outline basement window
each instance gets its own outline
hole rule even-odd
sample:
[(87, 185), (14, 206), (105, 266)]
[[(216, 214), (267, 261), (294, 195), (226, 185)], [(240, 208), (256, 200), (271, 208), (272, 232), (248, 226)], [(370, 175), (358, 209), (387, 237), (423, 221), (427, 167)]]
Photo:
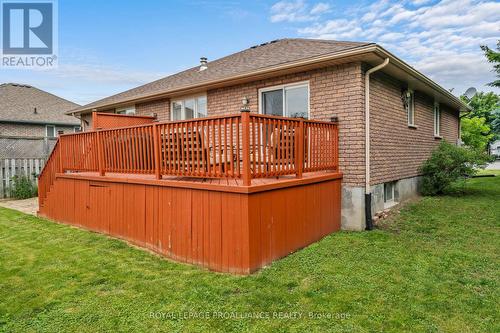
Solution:
[(395, 182), (386, 182), (388, 183), (384, 183), (384, 206), (386, 207), (394, 205), (396, 203), (395, 198)]

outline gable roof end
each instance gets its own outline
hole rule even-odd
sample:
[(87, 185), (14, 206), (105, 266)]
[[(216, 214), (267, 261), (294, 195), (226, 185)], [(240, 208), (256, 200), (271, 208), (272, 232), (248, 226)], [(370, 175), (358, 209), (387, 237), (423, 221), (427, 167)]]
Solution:
[(49, 124), (57, 124), (75, 126), (80, 124), (79, 120), (65, 114), (68, 110), (74, 109), (79, 105), (29, 85), (14, 83), (5, 83), (0, 85), (0, 122), (26, 123)]

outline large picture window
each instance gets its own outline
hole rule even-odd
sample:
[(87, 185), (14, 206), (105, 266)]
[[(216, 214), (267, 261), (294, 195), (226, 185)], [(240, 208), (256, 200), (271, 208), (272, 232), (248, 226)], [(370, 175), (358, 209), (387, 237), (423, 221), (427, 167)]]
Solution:
[(136, 112), (134, 104), (133, 106), (130, 106), (116, 109), (116, 113), (118, 114), (129, 115), (134, 115)]
[(173, 100), (171, 104), (171, 120), (186, 120), (196, 118), (207, 117), (207, 96), (199, 96), (195, 97), (187, 98), (183, 99)]
[(302, 82), (293, 84), (276, 86), (265, 88), (259, 90), (259, 105), (260, 113), (264, 114), (280, 116), (308, 118), (309, 116), (309, 82)]

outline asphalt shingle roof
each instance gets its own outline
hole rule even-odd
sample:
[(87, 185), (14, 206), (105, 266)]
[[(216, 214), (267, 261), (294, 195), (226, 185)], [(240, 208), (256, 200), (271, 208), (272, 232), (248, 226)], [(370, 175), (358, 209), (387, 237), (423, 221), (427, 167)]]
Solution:
[(34, 87), (28, 85), (13, 83), (0, 84), (0, 121), (20, 121), (44, 123), (57, 124), (64, 124), (79, 125), (80, 121), (74, 117), (66, 115), (65, 112), (74, 109), (79, 105)]
[(209, 61), (207, 70), (200, 71), (198, 66), (112, 96), (93, 102), (75, 110), (85, 110), (128, 101), (147, 95), (173, 90), (177, 88), (230, 77), (249, 72), (318, 56), (373, 44), (360, 42), (349, 42), (326, 40), (304, 39), (297, 38), (295, 39), (281, 39), (258, 45), (213, 61)]

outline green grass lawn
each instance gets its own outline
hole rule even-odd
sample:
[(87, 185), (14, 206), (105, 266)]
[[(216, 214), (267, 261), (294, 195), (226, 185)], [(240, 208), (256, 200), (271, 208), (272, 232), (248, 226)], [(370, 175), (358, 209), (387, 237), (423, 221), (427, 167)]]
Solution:
[(360, 233), (338, 232), (248, 277), (240, 277), (208, 272), (198, 268), (171, 262), (107, 237), (29, 216), (8, 209), (0, 209), (0, 331), (10, 332), (43, 331), (49, 332), (66, 331), (94, 332), (101, 331), (237, 331), (400, 332), (500, 332), (499, 284), (500, 172), (496, 172), (499, 177), (471, 179), (466, 186), (464, 195), (427, 198), (406, 207), (382, 229)]

